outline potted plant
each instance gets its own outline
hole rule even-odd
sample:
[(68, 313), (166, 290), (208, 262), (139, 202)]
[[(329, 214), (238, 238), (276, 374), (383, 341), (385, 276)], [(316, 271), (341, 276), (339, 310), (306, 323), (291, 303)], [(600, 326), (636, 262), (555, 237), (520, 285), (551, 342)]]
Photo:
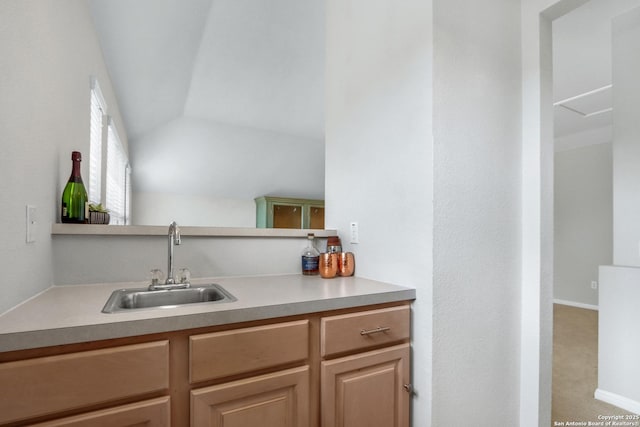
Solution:
[(109, 224), (110, 218), (109, 210), (104, 207), (99, 203), (98, 204), (90, 203), (89, 206), (89, 224)]

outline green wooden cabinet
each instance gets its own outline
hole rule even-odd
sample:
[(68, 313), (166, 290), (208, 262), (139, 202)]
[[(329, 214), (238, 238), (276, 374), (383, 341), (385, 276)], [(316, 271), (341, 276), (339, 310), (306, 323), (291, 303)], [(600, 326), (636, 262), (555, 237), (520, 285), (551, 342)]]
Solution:
[(324, 229), (324, 200), (300, 199), (266, 196), (255, 198), (256, 208), (256, 228), (282, 228), (305, 229)]

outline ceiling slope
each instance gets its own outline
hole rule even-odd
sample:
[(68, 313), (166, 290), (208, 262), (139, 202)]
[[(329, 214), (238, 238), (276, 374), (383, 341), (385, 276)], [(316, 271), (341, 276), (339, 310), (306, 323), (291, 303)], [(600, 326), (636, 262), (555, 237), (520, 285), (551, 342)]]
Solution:
[(88, 0), (91, 12), (129, 138), (134, 140), (182, 116), (203, 119), (323, 140), (324, 132), (323, 104), (324, 97), (324, 3), (313, 0), (271, 0), (267, 2), (250, 0)]

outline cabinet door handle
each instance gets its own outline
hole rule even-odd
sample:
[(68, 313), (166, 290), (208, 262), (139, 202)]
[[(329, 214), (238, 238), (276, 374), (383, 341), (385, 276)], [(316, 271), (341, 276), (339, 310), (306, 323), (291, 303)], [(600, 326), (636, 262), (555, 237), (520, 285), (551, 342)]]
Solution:
[(408, 383), (410, 384), (404, 384), (403, 387), (407, 393), (411, 394), (413, 393), (413, 389), (412, 384)]
[(378, 333), (386, 332), (390, 330), (390, 327), (376, 327), (378, 328), (367, 330), (361, 330), (360, 335), (364, 336), (373, 334)]

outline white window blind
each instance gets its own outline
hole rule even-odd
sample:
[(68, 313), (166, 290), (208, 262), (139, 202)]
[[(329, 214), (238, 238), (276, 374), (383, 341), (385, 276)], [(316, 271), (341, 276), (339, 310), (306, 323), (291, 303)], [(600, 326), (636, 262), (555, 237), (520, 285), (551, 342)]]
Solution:
[(91, 81), (90, 112), (90, 142), (89, 165), (89, 182), (88, 188), (90, 202), (95, 203), (102, 203), (102, 184), (101, 180), (102, 172), (102, 153), (103, 125), (106, 112), (106, 104), (103, 97), (98, 83), (96, 79), (92, 77)]
[(106, 194), (105, 203), (110, 212), (111, 220), (110, 224), (124, 225), (129, 223), (130, 211), (129, 203), (130, 183), (130, 170), (127, 155), (122, 145), (113, 121), (109, 118), (108, 122), (107, 143), (106, 182)]
[(91, 78), (90, 144), (89, 200), (93, 203), (100, 203), (109, 210), (111, 218), (110, 223), (121, 225), (130, 224), (130, 196), (131, 192), (130, 171), (127, 153), (122, 144), (113, 120), (108, 116), (107, 106), (96, 78)]

